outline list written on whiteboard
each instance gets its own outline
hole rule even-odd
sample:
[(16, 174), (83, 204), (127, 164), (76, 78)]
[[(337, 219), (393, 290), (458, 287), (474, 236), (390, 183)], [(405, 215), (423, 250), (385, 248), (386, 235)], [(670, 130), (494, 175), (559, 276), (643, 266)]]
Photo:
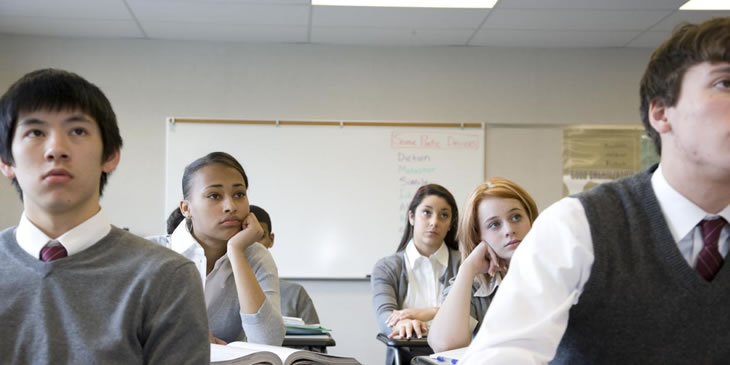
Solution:
[[(437, 160), (443, 154), (435, 152), (441, 150), (460, 150), (467, 149), (471, 150), (479, 148), (479, 136), (472, 134), (446, 133), (440, 132), (423, 132), (395, 131), (391, 134), (391, 147), (395, 153), (399, 190), (399, 218), (401, 222), (406, 222), (408, 211), (408, 206), (416, 191), (420, 186), (431, 183), (443, 183), (439, 181), (440, 172), (437, 167), (439, 164)], [(405, 225), (400, 224), (397, 233), (402, 234)]]

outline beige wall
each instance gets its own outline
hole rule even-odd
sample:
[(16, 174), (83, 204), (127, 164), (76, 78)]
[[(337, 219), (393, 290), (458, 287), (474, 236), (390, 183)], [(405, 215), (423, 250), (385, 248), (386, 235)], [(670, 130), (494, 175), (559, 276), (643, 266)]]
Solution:
[[(101, 87), (114, 104), (125, 143), (119, 168), (112, 176), (102, 204), (113, 223), (143, 235), (162, 233), (168, 207), (163, 206), (165, 122), (167, 116), (254, 119), (301, 119), (480, 122), (506, 124), (571, 124), (594, 123), (609, 124), (638, 123), (638, 81), (650, 51), (642, 49), (534, 50), (445, 47), (425, 48), (379, 48), (302, 45), (252, 45), (134, 40), (73, 40), (46, 38), (0, 37), (0, 89), (4, 90), (25, 72), (42, 67), (55, 67), (75, 71)], [(382, 362), (383, 346), (375, 340), (375, 322), (369, 302), (369, 287), (363, 283), (306, 282), (327, 326), (335, 327), (338, 345), (333, 352), (355, 356), (368, 365)], [(21, 210), (17, 196), (8, 183), (0, 184), (0, 227), (16, 224)], [(518, 144), (520, 160), (510, 165), (510, 154), (495, 157), (512, 170), (531, 171), (530, 155), (539, 166), (543, 145), (533, 152), (531, 143)], [(543, 188), (538, 176), (521, 175), (521, 183), (530, 191)], [(333, 298), (343, 295), (353, 302), (345, 307)], [(489, 161), (501, 152), (488, 149)], [(266, 158), (265, 150), (249, 158)], [(487, 175), (501, 172), (487, 168)], [(266, 184), (265, 176), (256, 180)]]

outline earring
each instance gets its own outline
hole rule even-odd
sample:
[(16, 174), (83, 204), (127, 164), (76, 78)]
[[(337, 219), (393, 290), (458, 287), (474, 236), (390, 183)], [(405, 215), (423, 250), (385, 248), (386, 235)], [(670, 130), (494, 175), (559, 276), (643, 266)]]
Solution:
[(188, 231), (192, 233), (193, 231), (193, 226), (192, 221), (190, 217), (186, 216), (185, 221), (186, 229), (187, 227)]

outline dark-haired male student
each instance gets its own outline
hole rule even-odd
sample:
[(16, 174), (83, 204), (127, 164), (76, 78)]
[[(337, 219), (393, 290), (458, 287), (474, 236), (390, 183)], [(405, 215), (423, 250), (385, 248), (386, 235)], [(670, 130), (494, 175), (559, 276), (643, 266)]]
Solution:
[(98, 203), (108, 176), (119, 163), (122, 141), (111, 105), (100, 89), (76, 74), (54, 69), (45, 69), (29, 73), (13, 84), (0, 99), (0, 171), (9, 178), (20, 193), (24, 209), (18, 225), (0, 232), (0, 362), (10, 364), (206, 364), (210, 362), (208, 325), (201, 282), (194, 263), (173, 252), (111, 225)]

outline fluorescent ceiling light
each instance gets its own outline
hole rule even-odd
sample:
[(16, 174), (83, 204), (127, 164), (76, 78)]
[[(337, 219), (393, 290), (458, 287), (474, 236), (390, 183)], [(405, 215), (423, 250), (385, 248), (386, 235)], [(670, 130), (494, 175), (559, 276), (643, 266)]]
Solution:
[(312, 5), (317, 6), (348, 6), (371, 7), (408, 7), (431, 8), (492, 8), (498, 0), (312, 0)]
[(730, 1), (726, 0), (689, 0), (683, 5), (678, 10), (730, 10)]

